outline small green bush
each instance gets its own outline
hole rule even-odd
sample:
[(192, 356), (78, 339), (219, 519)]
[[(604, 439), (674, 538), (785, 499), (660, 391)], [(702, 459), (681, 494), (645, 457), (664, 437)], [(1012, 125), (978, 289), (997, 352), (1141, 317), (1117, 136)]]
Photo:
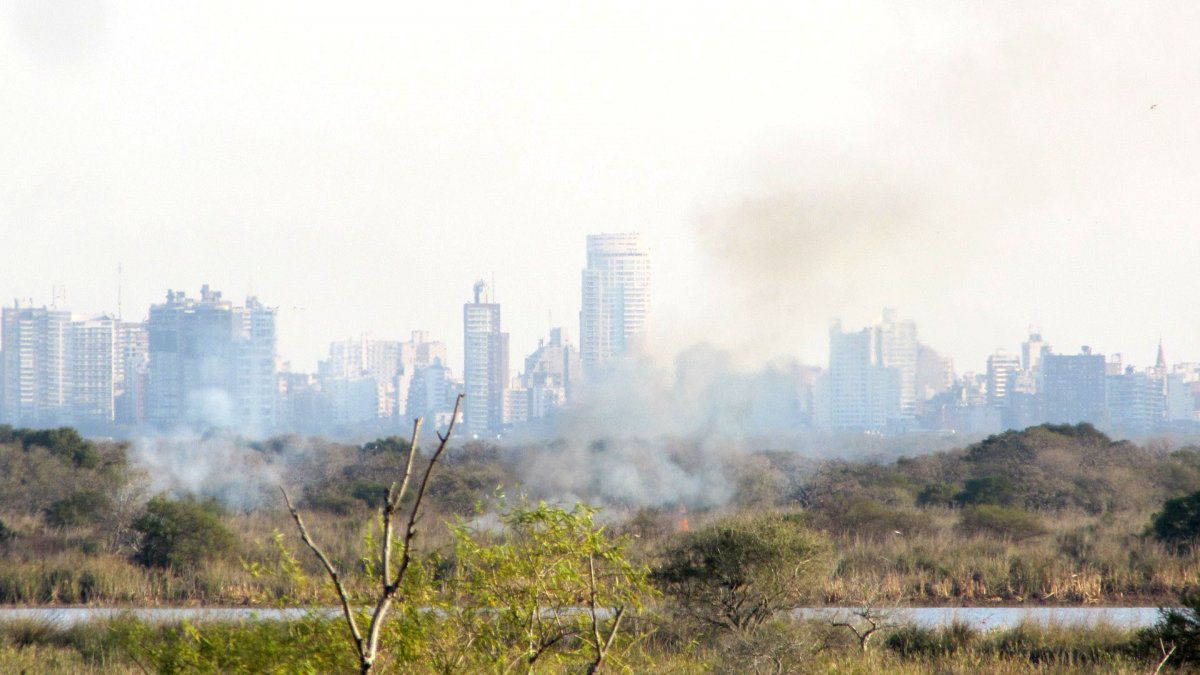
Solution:
[(987, 476), (987, 477), (971, 479), (966, 481), (964, 490), (957, 494), (954, 499), (959, 505), (968, 505), (987, 504), (1005, 506), (1011, 506), (1017, 499), (1017, 489), (1009, 479), (1001, 476)]
[(235, 538), (222, 522), (223, 510), (217, 502), (188, 499), (174, 501), (160, 496), (149, 500), (144, 513), (134, 521), (132, 528), (142, 536), (134, 560), (142, 566), (179, 569), (194, 569), (203, 561), (222, 556), (234, 547)]
[(60, 527), (74, 526), (99, 522), (105, 517), (111, 508), (111, 499), (100, 491), (89, 489), (82, 489), (73, 492), (65, 498), (53, 502), (46, 510), (45, 514), (47, 523), (53, 526)]
[(1187, 496), (1169, 500), (1164, 503), (1161, 511), (1153, 517), (1151, 528), (1156, 538), (1179, 549), (1188, 550), (1200, 535), (1200, 491)]

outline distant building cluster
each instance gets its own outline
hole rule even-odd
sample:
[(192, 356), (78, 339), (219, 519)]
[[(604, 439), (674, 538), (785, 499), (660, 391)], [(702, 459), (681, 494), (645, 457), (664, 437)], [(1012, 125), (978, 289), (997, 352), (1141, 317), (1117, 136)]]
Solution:
[(985, 371), (956, 374), (952, 362), (918, 340), (914, 322), (897, 319), (895, 311), (885, 310), (878, 324), (847, 333), (838, 322), (831, 327), (829, 367), (814, 380), (813, 426), (833, 430), (878, 432), (947, 431), (976, 434), (1047, 423), (1090, 423), (1114, 433), (1134, 436), (1200, 424), (1200, 363), (1181, 363), (1168, 368), (1161, 342), (1155, 366), (1141, 369), (1124, 363), (1120, 354), (1105, 356), (1084, 345), (1077, 354), (1057, 354), (1037, 331), (1031, 331), (1019, 354), (998, 350), (987, 358)]
[(162, 303), (151, 305), (145, 321), (127, 322), (113, 316), (81, 317), (59, 306), (39, 307), (17, 302), (3, 308), (0, 339), (0, 422), (22, 427), (76, 426), (91, 434), (123, 433), (131, 430), (230, 427), (255, 435), (284, 432), (348, 435), (402, 431), (418, 416), (442, 426), (449, 421), (458, 394), (467, 394), (460, 415), (470, 437), (496, 437), (515, 427), (546, 419), (569, 402), (583, 378), (585, 356), (595, 369), (635, 348), (647, 324), (650, 298), (650, 260), (637, 234), (590, 235), (582, 285), (581, 333), (584, 337), (582, 352), (567, 340), (565, 329), (554, 326), (525, 359), (519, 376), (511, 377), (508, 334), (501, 329), (501, 307), (484, 281), (477, 282), (463, 310), (464, 361), (458, 374), (448, 360), (446, 344), (418, 329), (406, 340), (378, 339), (368, 334), (331, 344), (315, 373), (294, 373), (277, 352), (276, 310), (251, 297), (239, 306), (205, 285), (197, 298), (171, 289)]
[[(460, 418), (468, 437), (493, 438), (547, 421), (577, 398), (585, 381), (642, 347), (650, 317), (651, 261), (637, 233), (589, 235), (580, 286), (579, 347), (570, 342), (563, 327), (552, 327), (523, 361), (510, 360), (510, 337), (503, 327), (501, 306), (486, 281), (476, 281), (462, 308), (463, 362), (450, 364), (445, 343), (418, 329), (406, 340), (377, 338), (369, 334), (332, 343), (314, 373), (293, 372), (277, 353), (276, 310), (251, 297), (238, 305), (205, 285), (197, 298), (172, 289), (141, 321), (124, 321), (118, 316), (78, 316), (54, 303), (49, 308), (15, 302), (0, 312), (0, 422), (24, 427), (76, 426), (91, 434), (123, 434), (133, 430), (226, 427), (253, 434), (295, 433), (355, 436), (403, 432), (415, 417), (446, 425), (459, 394), (466, 394)], [(871, 433), (933, 432), (990, 433), (1038, 424), (1089, 422), (1111, 432), (1134, 435), (1200, 425), (1200, 362), (1168, 366), (1160, 343), (1156, 365), (1142, 370), (1083, 346), (1077, 354), (1059, 354), (1034, 330), (1017, 352), (995, 351), (980, 372), (956, 373), (953, 363), (919, 340), (916, 324), (887, 309), (873, 325), (851, 331), (834, 322), (829, 331), (828, 368), (799, 366), (772, 370), (772, 391), (789, 393), (771, 411), (783, 411), (782, 428)]]

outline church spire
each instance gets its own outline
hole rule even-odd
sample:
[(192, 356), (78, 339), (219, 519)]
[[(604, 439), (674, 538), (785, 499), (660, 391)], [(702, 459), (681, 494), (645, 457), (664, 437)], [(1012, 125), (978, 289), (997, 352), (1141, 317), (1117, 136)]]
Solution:
[(1163, 346), (1163, 342), (1161, 336), (1160, 337), (1157, 353), (1156, 365), (1156, 369), (1165, 372), (1166, 368), (1166, 363)]

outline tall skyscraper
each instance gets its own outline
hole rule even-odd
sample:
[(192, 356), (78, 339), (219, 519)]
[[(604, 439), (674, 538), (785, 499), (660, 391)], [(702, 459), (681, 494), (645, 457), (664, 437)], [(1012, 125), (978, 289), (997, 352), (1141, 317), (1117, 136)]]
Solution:
[(587, 266), (582, 273), (582, 299), (580, 317), (580, 348), (584, 369), (594, 369), (612, 358), (626, 353), (635, 346), (646, 330), (651, 300), (651, 271), (649, 255), (642, 247), (639, 234), (634, 233), (591, 234), (587, 238)]
[(275, 309), (266, 307), (251, 297), (245, 307), (237, 307), (205, 284), (198, 299), (188, 298), (184, 292), (168, 291), (166, 303), (151, 306), (147, 325), (149, 348), (147, 419), (154, 426), (169, 427), (184, 424), (238, 426), (249, 431), (266, 431), (274, 426), (277, 385), (275, 357)]
[(486, 283), (481, 280), (474, 283), (473, 302), (464, 303), (464, 387), (465, 391), (464, 410), (464, 425), (468, 434), (480, 437), (494, 436), (502, 431), (504, 422), (505, 394), (509, 378), (509, 335), (501, 331), (501, 305), (492, 301)]

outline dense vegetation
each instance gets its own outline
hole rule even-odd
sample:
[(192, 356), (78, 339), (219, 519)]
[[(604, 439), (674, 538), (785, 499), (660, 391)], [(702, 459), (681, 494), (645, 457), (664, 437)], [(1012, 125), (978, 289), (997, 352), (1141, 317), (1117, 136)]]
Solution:
[[(980, 634), (962, 628), (933, 631), (888, 625), (869, 650), (847, 651), (857, 636), (838, 627), (780, 619), (780, 610), (799, 605), (1048, 603), (1067, 604), (1171, 603), (1199, 598), (1189, 587), (1200, 579), (1200, 551), (1194, 545), (1200, 508), (1200, 449), (1113, 441), (1089, 426), (1044, 426), (990, 437), (964, 448), (881, 461), (837, 461), (777, 450), (709, 456), (733, 490), (725, 503), (640, 505), (584, 491), (571, 497), (603, 505), (602, 512), (523, 501), (562, 497), (521, 479), (530, 460), (561, 451), (556, 445), (509, 449), (469, 443), (450, 452), (430, 483), (411, 595), (436, 613), (407, 610), (396, 615), (390, 664), (441, 664), (441, 670), (499, 670), (536, 652), (539, 669), (584, 669), (611, 634), (619, 662), (639, 672), (715, 670), (782, 672), (811, 668), (1018, 672), (1039, 662), (1137, 673), (1157, 664), (1164, 644), (1176, 646), (1175, 663), (1197, 663), (1195, 613), (1170, 616), (1155, 634), (1107, 630), (1077, 632), (1031, 627)], [(0, 603), (18, 604), (184, 605), (331, 605), (317, 562), (301, 552), (286, 511), (264, 493), (233, 501), (173, 491), (157, 495), (123, 443), (86, 441), (71, 429), (33, 431), (0, 427)], [(343, 670), (351, 653), (338, 649), (337, 625), (316, 615), (295, 623), (156, 627), (125, 620), (102, 628), (5, 630), (9, 647), (0, 662), (17, 668), (35, 652), (61, 660), (66, 670), (148, 667), (161, 670)], [(361, 552), (378, 532), (374, 514), (406, 462), (408, 441), (389, 437), (357, 447), (311, 440), (277, 439), (251, 446), (257, 462), (296, 491), (307, 520), (355, 589), (378, 579), (378, 565)], [(632, 610), (622, 626), (586, 625), (573, 611), (590, 595)], [(701, 443), (664, 441), (665, 452), (700, 455)], [(556, 626), (528, 622), (548, 609), (562, 610)], [(581, 586), (598, 564), (611, 585)], [(528, 578), (556, 580), (529, 596)], [(524, 495), (513, 503), (500, 491)]]

